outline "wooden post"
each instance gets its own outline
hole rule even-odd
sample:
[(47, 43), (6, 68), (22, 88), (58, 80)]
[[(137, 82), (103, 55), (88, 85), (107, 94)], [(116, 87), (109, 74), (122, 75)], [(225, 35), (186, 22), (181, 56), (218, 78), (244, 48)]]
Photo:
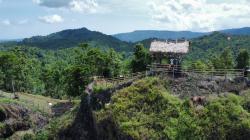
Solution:
[(227, 80), (227, 73), (225, 69), (224, 73), (225, 71), (225, 80)]
[(14, 99), (19, 99), (19, 98), (15, 91), (14, 82), (12, 78), (11, 82), (12, 90), (14, 97)]
[(173, 66), (173, 80), (175, 77), (175, 72), (174, 74), (175, 68), (175, 66)]

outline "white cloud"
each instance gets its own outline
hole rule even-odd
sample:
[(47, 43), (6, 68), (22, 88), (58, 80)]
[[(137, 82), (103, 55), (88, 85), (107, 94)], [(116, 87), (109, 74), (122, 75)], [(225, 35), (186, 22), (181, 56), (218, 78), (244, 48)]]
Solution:
[(59, 15), (55, 14), (54, 15), (50, 15), (41, 17), (39, 17), (39, 20), (45, 23), (52, 24), (56, 23), (60, 23), (63, 22), (63, 18)]
[(96, 13), (100, 8), (96, 0), (33, 0), (33, 2), (39, 5), (44, 6), (50, 8), (63, 8), (78, 12), (85, 13)]
[(41, 4), (41, 0), (32, 0), (33, 2), (37, 4)]
[(98, 3), (94, 0), (74, 0), (70, 2), (70, 9), (74, 11), (85, 13), (96, 13), (98, 8), (99, 8), (99, 7)]
[(10, 26), (11, 24), (10, 20), (6, 19), (4, 20), (2, 20), (2, 24), (6, 26)]
[(19, 21), (18, 22), (19, 25), (27, 24), (28, 22), (28, 20), (27, 19), (24, 19)]
[(249, 23), (250, 13), (250, 5), (245, 1), (239, 0), (238, 3), (231, 3), (227, 2), (217, 3), (209, 3), (205, 0), (153, 0), (155, 1), (148, 2), (149, 10), (152, 17), (155, 22), (154, 26), (155, 25), (166, 28), (174, 30), (187, 30), (208, 31), (215, 30), (219, 28), (225, 28), (222, 26), (229, 25), (235, 25), (238, 20), (245, 24)]

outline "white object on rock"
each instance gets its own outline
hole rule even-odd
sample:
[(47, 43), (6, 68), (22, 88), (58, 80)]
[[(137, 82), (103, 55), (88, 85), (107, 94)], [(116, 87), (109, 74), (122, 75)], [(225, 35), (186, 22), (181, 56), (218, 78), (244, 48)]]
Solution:
[(53, 104), (51, 103), (47, 103), (50, 105), (48, 106), (53, 106)]

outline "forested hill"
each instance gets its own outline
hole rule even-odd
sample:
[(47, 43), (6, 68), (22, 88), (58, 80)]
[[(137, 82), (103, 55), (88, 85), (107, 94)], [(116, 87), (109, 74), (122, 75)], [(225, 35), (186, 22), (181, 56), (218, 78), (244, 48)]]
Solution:
[[(129, 42), (136, 42), (151, 38), (170, 39), (175, 39), (184, 38), (191, 39), (199, 37), (206, 35), (212, 34), (212, 32), (200, 32), (182, 31), (166, 31), (148, 30), (139, 30), (141, 31), (137, 31), (126, 33), (116, 34), (113, 36), (121, 40)], [(243, 28), (231, 29), (227, 29), (218, 31), (218, 32), (223, 33), (234, 35), (250, 35), (250, 27), (245, 27)]]
[[(185, 60), (188, 61), (202, 60), (206, 62), (207, 61), (217, 56), (222, 53), (225, 49), (225, 48), (229, 48), (232, 52), (235, 57), (239, 52), (241, 49), (245, 49), (249, 51), (250, 53), (250, 36), (236, 35), (230, 35), (222, 33), (218, 32), (215, 32), (210, 35), (205, 36), (194, 39), (191, 40), (191, 49), (187, 56), (186, 56)], [(230, 40), (228, 37), (230, 36)]]
[[(0, 50), (6, 49), (16, 45), (16, 43), (19, 45), (32, 46), (44, 49), (55, 50), (63, 48), (70, 48), (78, 46), (81, 43), (88, 43), (90, 47), (96, 47), (102, 49), (107, 49), (112, 48), (118, 52), (126, 52), (127, 55), (129, 52), (133, 52), (133, 47), (138, 43), (142, 43), (148, 49), (153, 40), (160, 40), (157, 38), (152, 38), (137, 42), (133, 43), (124, 42), (117, 39), (111, 36), (103, 34), (99, 32), (91, 31), (85, 28), (78, 29), (66, 30), (48, 35), (49, 36), (38, 36), (30, 38), (25, 39), (20, 42), (11, 42), (3, 43), (6, 45), (0, 44)], [(224, 30), (225, 33), (218, 32), (214, 32), (210, 34), (188, 40), (192, 41), (191, 42), (191, 50), (187, 56), (186, 56), (185, 60), (192, 61), (196, 60), (201, 59), (205, 61), (212, 57), (213, 57), (221, 53), (226, 47), (230, 47), (235, 56), (238, 53), (239, 49), (243, 48), (250, 51), (250, 35), (230, 35), (228, 34), (229, 30)], [(247, 34), (247, 30), (242, 28), (241, 33), (243, 34)], [(229, 35), (230, 36), (232, 40), (228, 40)], [(237, 32), (232, 30), (230, 32)]]
[(18, 44), (20, 45), (33, 46), (45, 49), (50, 49), (55, 50), (53, 49), (68, 48), (75, 47), (81, 43), (88, 43), (90, 46), (105, 49), (112, 48), (117, 51), (132, 51), (132, 48), (129, 47), (132, 46), (128, 43), (121, 41), (120, 40), (108, 35), (106, 35), (102, 33), (94, 31), (91, 31), (85, 28), (80, 28), (82, 29), (74, 29), (66, 30), (51, 34), (47, 36), (37, 36), (25, 39), (19, 43)]
[[(200, 59), (205, 61), (210, 59), (219, 54), (227, 47), (228, 47), (232, 50), (233, 54), (233, 55), (237, 55), (240, 49), (245, 49), (249, 51), (250, 53), (250, 36), (244, 35), (230, 35), (222, 33), (218, 32), (214, 32), (214, 33), (193, 39), (190, 39), (191, 43), (191, 48), (190, 52), (186, 56), (185, 60), (192, 61), (200, 60)], [(152, 41), (155, 40), (159, 40), (155, 38), (150, 38), (152, 39), (148, 39), (141, 41), (140, 41), (136, 43), (141, 43), (147, 48), (149, 48)], [(231, 38), (229, 41), (228, 39), (229, 35)]]
[(140, 31), (136, 31), (128, 33), (115, 34), (114, 37), (115, 37), (121, 40), (129, 42), (135, 42), (140, 41), (151, 38), (169, 39), (174, 39), (185, 38), (189, 39), (199, 37), (208, 34), (208, 33), (191, 32), (189, 31), (164, 31), (146, 30), (142, 30)]

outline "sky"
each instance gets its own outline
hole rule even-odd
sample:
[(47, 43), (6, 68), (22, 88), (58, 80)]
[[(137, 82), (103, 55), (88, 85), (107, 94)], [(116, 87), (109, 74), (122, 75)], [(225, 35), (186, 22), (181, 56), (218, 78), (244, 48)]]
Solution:
[(19, 39), (36, 35), (45, 35), (66, 29), (73, 29), (85, 27), (91, 30), (102, 32), (106, 34), (111, 34), (129, 32), (136, 30), (171, 30), (178, 31), (187, 30), (201, 32), (212, 31), (224, 29), (246, 27), (250, 27), (250, 0), (0, 0), (0, 39)]

